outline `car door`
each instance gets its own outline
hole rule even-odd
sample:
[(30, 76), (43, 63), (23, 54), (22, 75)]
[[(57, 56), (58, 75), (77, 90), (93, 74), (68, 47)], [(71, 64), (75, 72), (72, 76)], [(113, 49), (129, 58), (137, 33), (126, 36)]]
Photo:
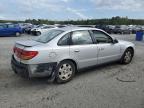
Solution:
[(7, 32), (8, 30), (7, 35), (15, 35), (16, 31), (16, 29), (15, 25), (11, 24), (8, 24), (7, 27)]
[(11, 35), (13, 31), (12, 30), (9, 26), (9, 24), (5, 24), (4, 27), (4, 35), (9, 36)]
[(97, 45), (95, 44), (93, 44), (93, 40), (89, 32), (90, 31), (84, 30), (80, 30), (82, 31), (73, 31), (71, 37), (70, 53), (70, 57), (74, 59), (78, 64), (78, 68), (82, 68), (95, 65), (97, 64), (97, 56), (98, 52)]
[(5, 25), (0, 25), (0, 36), (6, 36), (7, 34), (7, 26)]
[(93, 30), (92, 32), (93, 32), (94, 39), (96, 40), (98, 49), (98, 64), (106, 63), (107, 62), (114, 61), (120, 59), (121, 55), (120, 54), (120, 47), (119, 43), (114, 43), (112, 38), (107, 34), (101, 31), (97, 30)]
[(55, 54), (56, 52), (57, 58), (54, 59), (60, 61), (61, 61), (65, 59), (69, 58), (69, 54), (70, 46), (69, 47), (70, 41), (69, 43), (70, 37), (70, 33), (68, 33), (66, 34), (60, 38), (57, 44), (58, 46), (55, 48), (54, 49)]

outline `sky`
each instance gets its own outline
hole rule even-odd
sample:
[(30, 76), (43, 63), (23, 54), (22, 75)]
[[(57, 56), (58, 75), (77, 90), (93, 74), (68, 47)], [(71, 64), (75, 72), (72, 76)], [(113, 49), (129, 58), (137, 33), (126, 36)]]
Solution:
[(137, 19), (143, 19), (144, 17), (144, 0), (0, 0), (0, 19), (12, 20), (16, 20), (35, 19), (40, 19), (59, 20), (72, 20), (91, 19), (110, 18), (114, 16), (119, 16)]

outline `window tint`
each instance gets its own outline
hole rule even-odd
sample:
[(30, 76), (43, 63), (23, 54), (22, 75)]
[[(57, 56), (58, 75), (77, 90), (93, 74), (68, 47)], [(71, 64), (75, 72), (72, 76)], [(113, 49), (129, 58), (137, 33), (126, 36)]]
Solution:
[(7, 25), (5, 24), (1, 26), (3, 26), (3, 28), (7, 28)]
[(0, 27), (0, 29), (3, 29), (4, 28), (1, 24)]
[(65, 35), (59, 40), (58, 45), (62, 46), (69, 45), (69, 39), (70, 33), (69, 33)]
[(98, 44), (99, 43), (111, 43), (112, 41), (111, 37), (108, 36), (104, 33), (100, 31), (93, 31), (93, 33), (94, 37)]
[(73, 45), (77, 45), (88, 44), (92, 44), (93, 43), (90, 35), (88, 31), (75, 31), (74, 33), (73, 31), (72, 37), (72, 41)]
[(15, 26), (11, 24), (10, 25), (9, 23), (8, 28), (14, 28)]

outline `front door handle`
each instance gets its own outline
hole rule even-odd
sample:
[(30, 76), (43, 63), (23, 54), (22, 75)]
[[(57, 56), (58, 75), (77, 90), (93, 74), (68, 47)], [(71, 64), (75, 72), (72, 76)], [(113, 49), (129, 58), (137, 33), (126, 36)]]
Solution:
[(81, 52), (79, 50), (75, 50), (74, 52)]

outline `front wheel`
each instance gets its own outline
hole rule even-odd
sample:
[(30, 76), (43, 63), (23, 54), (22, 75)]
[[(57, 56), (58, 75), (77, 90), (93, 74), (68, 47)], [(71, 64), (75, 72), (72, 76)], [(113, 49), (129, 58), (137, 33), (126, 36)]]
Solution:
[(132, 61), (133, 55), (133, 50), (129, 48), (124, 52), (124, 53), (121, 59), (121, 63), (124, 64), (128, 64)]
[(76, 69), (74, 64), (73, 63), (73, 62), (66, 60), (64, 61), (63, 61), (57, 66), (56, 73), (56, 82), (59, 83), (65, 83), (69, 81), (74, 77)]

